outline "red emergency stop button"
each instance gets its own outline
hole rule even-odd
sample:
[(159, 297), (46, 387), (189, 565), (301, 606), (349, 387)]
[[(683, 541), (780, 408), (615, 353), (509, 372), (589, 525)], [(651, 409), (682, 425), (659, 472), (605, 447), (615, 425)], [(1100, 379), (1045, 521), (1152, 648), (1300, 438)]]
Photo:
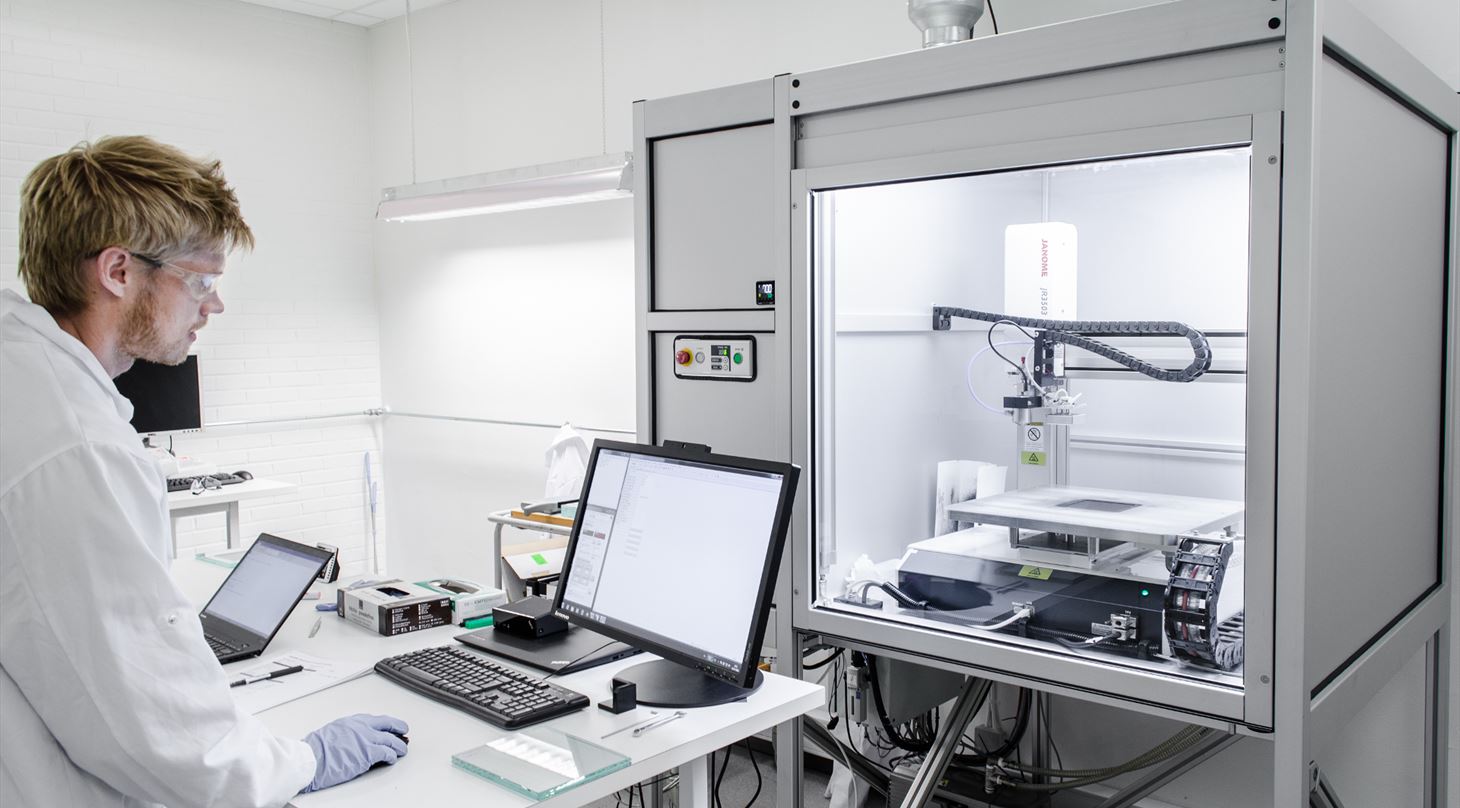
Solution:
[(675, 355), (676, 361), (679, 365), (686, 365), (690, 364), (693, 358), (691, 352), (687, 350), (682, 349), (677, 351)]

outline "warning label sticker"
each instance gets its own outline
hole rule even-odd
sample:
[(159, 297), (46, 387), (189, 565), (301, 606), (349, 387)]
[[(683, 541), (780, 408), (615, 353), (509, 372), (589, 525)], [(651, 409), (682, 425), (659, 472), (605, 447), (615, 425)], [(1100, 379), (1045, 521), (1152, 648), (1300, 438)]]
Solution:
[(1043, 466), (1047, 465), (1046, 442), (1046, 429), (1042, 423), (1031, 423), (1024, 426), (1022, 431), (1020, 460), (1021, 464), (1028, 465)]
[(1049, 568), (1043, 568), (1025, 565), (1018, 574), (1021, 577), (1043, 580), (1049, 580), (1052, 574), (1053, 570)]

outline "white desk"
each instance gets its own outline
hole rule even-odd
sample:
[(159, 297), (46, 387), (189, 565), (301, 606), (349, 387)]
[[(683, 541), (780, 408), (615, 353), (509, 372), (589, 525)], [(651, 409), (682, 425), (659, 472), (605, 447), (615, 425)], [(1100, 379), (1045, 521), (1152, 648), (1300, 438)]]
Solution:
[[(485, 804), (512, 808), (534, 804), (529, 799), (454, 767), (450, 756), (481, 744), (494, 727), (372, 674), (266, 711), (259, 716), (276, 734), (300, 738), (335, 718), (360, 712), (392, 714), (409, 722), (410, 753), (393, 766), (372, 771), (351, 782), (315, 793), (300, 795), (290, 804), (303, 808), (397, 804), (439, 805)], [(547, 807), (582, 805), (679, 766), (681, 805), (685, 808), (709, 808), (711, 781), (707, 756), (714, 751), (815, 708), (824, 701), (824, 690), (815, 684), (768, 673), (764, 684), (744, 702), (686, 711), (689, 715), (635, 738), (627, 731), (602, 740), (604, 734), (648, 717), (648, 707), (615, 716), (593, 706), (550, 722), (553, 726), (625, 754), (633, 760), (630, 766), (538, 804)], [(301, 602), (264, 654), (298, 650), (334, 660), (373, 660), (419, 648), (451, 644), (459, 629), (454, 625), (385, 639), (326, 612), (316, 637), (307, 637), (317, 615), (311, 600)], [(609, 697), (609, 682), (616, 671), (653, 657), (637, 656), (551, 680), (587, 696), (595, 703)], [(189, 558), (173, 563), (174, 578), (195, 602), (205, 603), (227, 571)], [(326, 601), (332, 599), (334, 586), (321, 586)], [(256, 664), (253, 659), (232, 666)]]
[(240, 500), (281, 494), (296, 488), (293, 484), (277, 481), (256, 478), (251, 480), (204, 491), (196, 495), (188, 491), (172, 492), (168, 494), (168, 507), (172, 522), (173, 554), (175, 558), (177, 547), (177, 522), (180, 518), (221, 511), (226, 511), (226, 541), (229, 548), (238, 547), (240, 537)]

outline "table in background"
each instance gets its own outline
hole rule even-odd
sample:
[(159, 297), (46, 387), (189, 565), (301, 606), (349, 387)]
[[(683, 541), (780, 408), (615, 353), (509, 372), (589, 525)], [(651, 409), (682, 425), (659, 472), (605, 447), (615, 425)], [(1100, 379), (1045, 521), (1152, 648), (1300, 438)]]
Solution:
[[(505, 581), (504, 562), (502, 552), (502, 528), (509, 526), (527, 530), (537, 531), (564, 537), (571, 535), (571, 524), (567, 525), (514, 516), (511, 509), (488, 513), (488, 520), (494, 525), (492, 537), (492, 557), (495, 562), (493, 566), (495, 578), (493, 586), (500, 589), (505, 589)], [(532, 580), (525, 580), (523, 585), (532, 586)], [(532, 594), (544, 594), (539, 589)], [(510, 596), (518, 593), (509, 593)]]
[[(393, 766), (371, 771), (349, 783), (295, 798), (291, 804), (303, 808), (334, 808), (339, 806), (488, 804), (505, 808), (533, 805), (533, 801), (451, 765), (451, 756), (479, 745), (497, 728), (464, 713), (421, 696), (379, 676), (369, 675), (259, 713), (259, 718), (278, 735), (300, 738), (335, 718), (360, 712), (394, 714), (410, 723), (410, 753)], [(636, 738), (629, 731), (604, 739), (603, 735), (645, 719), (650, 707), (615, 716), (593, 706), (545, 723), (630, 757), (630, 766), (536, 804), (550, 808), (582, 805), (677, 767), (680, 773), (680, 805), (684, 808), (709, 808), (711, 797), (709, 753), (812, 710), (826, 698), (821, 686), (767, 673), (764, 684), (743, 702), (686, 710), (687, 715)], [(328, 613), (317, 613), (312, 605), (321, 601), (305, 600), (295, 609), (264, 653), (264, 658), (293, 650), (348, 664), (368, 662), (422, 648), (451, 644), (460, 627), (448, 626), (384, 638)], [(609, 698), (611, 676), (621, 669), (655, 657), (643, 654), (549, 680), (585, 695), (594, 703)], [(173, 576), (192, 601), (205, 604), (228, 571), (190, 558), (173, 562)], [(334, 598), (335, 585), (319, 585), (326, 603)], [(540, 673), (492, 656), (493, 661), (542, 677)], [(224, 667), (243, 668), (258, 662), (251, 658)], [(308, 636), (317, 619), (321, 627), (313, 638)], [(674, 711), (655, 707), (664, 715)]]
[(229, 548), (239, 547), (240, 533), (240, 500), (281, 494), (296, 488), (294, 484), (271, 480), (255, 478), (254, 479), (210, 489), (196, 495), (187, 490), (169, 493), (167, 499), (172, 528), (173, 556), (177, 556), (177, 523), (180, 518), (222, 511), (226, 512), (226, 541)]

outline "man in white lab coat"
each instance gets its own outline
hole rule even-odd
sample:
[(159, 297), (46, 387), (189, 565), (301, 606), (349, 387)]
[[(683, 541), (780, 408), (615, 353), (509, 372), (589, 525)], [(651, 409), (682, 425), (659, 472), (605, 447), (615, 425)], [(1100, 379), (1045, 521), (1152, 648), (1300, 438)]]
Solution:
[(32, 302), (8, 290), (0, 296), (0, 724), (0, 806), (279, 806), (297, 793), (340, 783), (406, 753), (404, 722), (385, 716), (354, 716), (326, 725), (303, 740), (274, 737), (258, 720), (236, 708), (222, 669), (202, 636), (195, 610), (169, 578), (170, 534), (163, 477), (129, 424), (132, 408), (111, 382), (137, 359), (180, 363), (209, 317), (224, 310), (217, 288), (229, 249), (251, 246), (252, 236), (217, 162), (201, 162), (145, 137), (105, 138), (41, 162), (21, 187), (19, 272)]

